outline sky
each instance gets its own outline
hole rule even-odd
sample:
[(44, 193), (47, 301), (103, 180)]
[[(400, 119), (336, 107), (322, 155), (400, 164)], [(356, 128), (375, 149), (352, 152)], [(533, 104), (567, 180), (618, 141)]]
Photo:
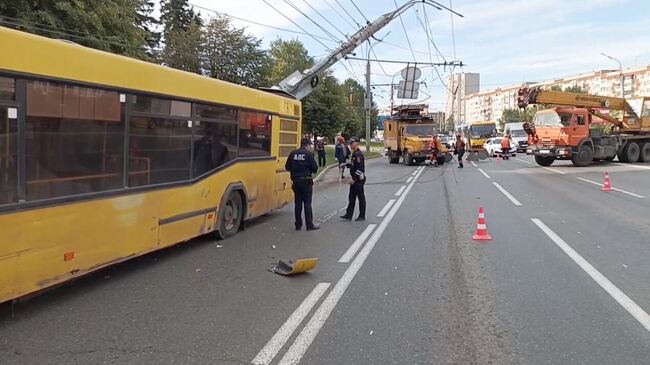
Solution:
[[(528, 81), (540, 81), (603, 69), (618, 70), (617, 63), (603, 56), (601, 52), (619, 59), (626, 69), (650, 64), (650, 0), (439, 0), (438, 2), (460, 13), (464, 17), (454, 16), (448, 11), (418, 4), (390, 23), (375, 36), (383, 41), (372, 46), (371, 58), (416, 62), (462, 61), (465, 66), (453, 68), (454, 72), (480, 72), (481, 91)], [(309, 53), (317, 59), (325, 55), (347, 36), (357, 31), (358, 26), (396, 8), (394, 0), (267, 0), (277, 11), (262, 0), (189, 0), (205, 18), (212, 15), (210, 9), (248, 20), (296, 31), (302, 31), (299, 27), (314, 36), (290, 33), (234, 19), (234, 24), (239, 27), (245, 27), (249, 33), (263, 40), (264, 48), (277, 37), (285, 39), (297, 38), (304, 43)], [(432, 67), (423, 67), (420, 81), (424, 81), (419, 100), (395, 100), (396, 104), (420, 101), (429, 104), (431, 110), (445, 110), (447, 81), (452, 68), (437, 67), (444, 83)], [(385, 84), (400, 81), (400, 76), (392, 77), (407, 65), (372, 62), (371, 67), (371, 84)], [(333, 68), (334, 75), (341, 80), (352, 77), (364, 85), (365, 61), (339, 61)], [(390, 104), (390, 92), (388, 86), (376, 86), (373, 91), (374, 100), (381, 108)], [(356, 50), (356, 57), (368, 57), (368, 45), (363, 45)], [(431, 31), (429, 37), (425, 31), (427, 22)], [(290, 4), (300, 9), (303, 14), (292, 8)], [(407, 0), (396, 0), (399, 6)]]

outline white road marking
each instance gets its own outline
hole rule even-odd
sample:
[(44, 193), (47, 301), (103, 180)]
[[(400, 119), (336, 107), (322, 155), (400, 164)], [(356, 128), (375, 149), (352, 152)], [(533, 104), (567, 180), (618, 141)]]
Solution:
[(497, 182), (493, 182), (494, 186), (500, 191), (516, 206), (522, 206), (522, 204), (513, 196), (507, 191), (499, 184)]
[(470, 161), (470, 163), (471, 163), (473, 167), (478, 167), (478, 166), (474, 161)]
[(287, 320), (260, 351), (252, 361), (252, 364), (259, 365), (266, 365), (270, 364), (278, 353), (286, 343), (296, 329), (330, 286), (330, 283), (319, 283), (303, 301), (300, 305), (290, 316)]
[(566, 175), (566, 173), (562, 171), (557, 170), (552, 168), (541, 166), (539, 166), (546, 170), (554, 172), (562, 175)]
[(482, 173), (485, 177), (489, 179), (491, 178), (482, 168), (478, 168), (478, 171)]
[(369, 224), (366, 228), (357, 238), (344, 254), (338, 261), (340, 263), (349, 263), (352, 259), (361, 246), (366, 240), (370, 235), (375, 228), (377, 224)]
[(650, 332), (650, 315), (646, 312), (587, 261), (569, 245), (538, 218), (532, 218), (531, 220), (561, 249), (581, 268), (602, 288), (638, 321), (646, 330)]
[[(635, 193), (623, 190), (618, 188), (612, 187), (612, 190), (625, 194), (641, 199), (645, 199), (645, 196), (640, 195)], [(579, 177), (576, 177), (576, 179), (602, 187), (604, 185), (603, 184), (587, 179)]]
[(406, 185), (402, 186), (401, 186), (395, 194), (395, 196), (400, 196), (404, 191), (407, 187)]
[[(562, 171), (555, 169), (547, 167), (542, 166), (538, 166), (549, 171), (551, 171), (560, 174), (565, 175), (566, 173)], [(529, 165), (534, 165), (534, 163), (518, 158), (514, 158), (519, 161), (520, 161)]]
[(386, 217), (379, 225), (363, 248), (324, 300), (283, 357), (278, 365), (293, 365), (298, 364), (310, 346), (349, 285), (360, 269), (387, 227), (401, 206), (410, 191), (423, 171), (421, 169), (411, 184), (409, 184), (404, 194), (399, 198)]
[(408, 184), (412, 181), (413, 177), (410, 177), (406, 180), (406, 184)]
[(530, 165), (533, 165), (533, 163), (529, 161), (518, 158), (514, 158), (517, 160)]
[(413, 176), (414, 176), (418, 173), (419, 169), (418, 167), (415, 171), (414, 169), (414, 172), (410, 175)]
[(634, 168), (650, 170), (650, 166), (634, 165), (635, 164), (625, 163), (614, 163), (617, 165), (628, 167), (632, 167)]
[(395, 202), (395, 199), (390, 199), (377, 215), (377, 217), (383, 217), (387, 214), (389, 210)]

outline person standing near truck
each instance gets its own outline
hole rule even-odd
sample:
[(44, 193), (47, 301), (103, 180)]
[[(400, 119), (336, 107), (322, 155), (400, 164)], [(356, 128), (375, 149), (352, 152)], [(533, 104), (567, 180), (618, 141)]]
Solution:
[(510, 143), (510, 134), (505, 134), (501, 141), (501, 150), (502, 158), (507, 160), (509, 158), (511, 146)]
[(456, 142), (454, 152), (458, 157), (458, 164), (459, 164), (458, 168), (463, 168), (463, 156), (465, 152), (465, 143), (462, 138), (460, 134), (456, 136)]

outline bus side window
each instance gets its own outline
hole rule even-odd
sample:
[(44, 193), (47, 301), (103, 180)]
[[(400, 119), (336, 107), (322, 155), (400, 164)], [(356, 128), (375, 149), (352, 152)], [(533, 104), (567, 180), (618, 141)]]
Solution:
[(241, 157), (265, 157), (271, 155), (271, 127), (272, 120), (271, 115), (258, 112), (244, 111), (239, 111), (239, 146), (238, 155)]
[(26, 175), (27, 179), (26, 200), (36, 200), (118, 189), (123, 187), (124, 115), (123, 108), (118, 92), (45, 81), (28, 81), (26, 91)]

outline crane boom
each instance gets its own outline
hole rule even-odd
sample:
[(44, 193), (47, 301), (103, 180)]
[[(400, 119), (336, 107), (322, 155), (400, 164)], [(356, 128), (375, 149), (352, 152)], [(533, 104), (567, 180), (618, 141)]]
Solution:
[(531, 104), (548, 104), (562, 106), (567, 106), (592, 109), (595, 108), (604, 108), (612, 110), (617, 110), (624, 111), (633, 116), (637, 116), (635, 112), (628, 102), (624, 98), (616, 97), (612, 97), (557, 91), (544, 90), (539, 87), (529, 88), (525, 87), (518, 90), (518, 104), (519, 108), (524, 108)]
[(432, 6), (440, 10), (447, 10), (458, 16), (463, 17), (464, 16), (432, 0), (410, 0), (395, 10), (382, 15), (362, 28), (326, 56), (320, 60), (312, 67), (304, 71), (295, 71), (271, 89), (283, 91), (295, 97), (296, 99), (301, 100), (312, 92), (313, 88), (318, 84), (318, 77), (324, 72), (341, 59), (353, 52), (356, 48), (383, 28), (389, 23), (408, 9), (413, 6), (420, 3)]

